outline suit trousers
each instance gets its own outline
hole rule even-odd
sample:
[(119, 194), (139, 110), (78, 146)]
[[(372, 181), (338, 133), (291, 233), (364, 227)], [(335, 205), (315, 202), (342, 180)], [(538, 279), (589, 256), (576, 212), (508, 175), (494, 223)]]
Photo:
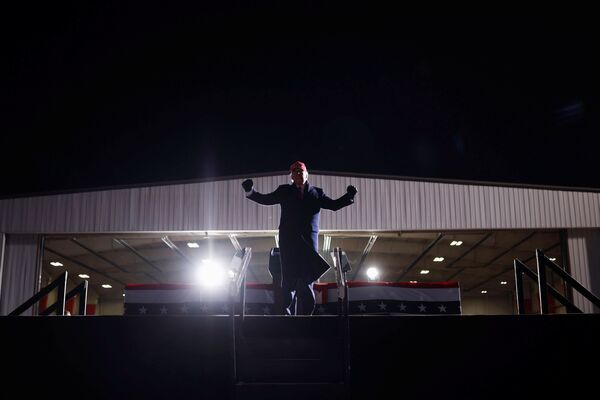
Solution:
[(306, 244), (299, 236), (298, 239), (292, 241), (280, 240), (280, 247), (282, 278), (281, 282), (282, 294), (282, 304), (284, 313), (290, 315), (312, 315), (315, 307), (315, 296), (313, 288), (313, 281), (311, 271), (311, 252), (314, 250)]
[(287, 281), (282, 288), (282, 303), (285, 308), (284, 311), (286, 315), (312, 315), (315, 307), (315, 296), (313, 288), (313, 282), (308, 283), (302, 279), (297, 279), (294, 281)]

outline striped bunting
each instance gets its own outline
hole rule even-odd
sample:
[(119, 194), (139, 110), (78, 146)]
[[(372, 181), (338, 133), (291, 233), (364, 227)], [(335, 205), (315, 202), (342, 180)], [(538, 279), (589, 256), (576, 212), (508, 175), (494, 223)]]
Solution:
[[(349, 313), (355, 315), (428, 315), (461, 314), (460, 290), (457, 282), (419, 283), (362, 282), (348, 282), (349, 304)], [(225, 292), (211, 292), (190, 284), (152, 284), (148, 285), (126, 285), (125, 290), (125, 315), (226, 315), (231, 313), (231, 305)], [(246, 315), (272, 315), (275, 308), (271, 284), (246, 283)], [(338, 293), (335, 283), (316, 283), (314, 286), (317, 304), (314, 315), (334, 315), (338, 313)], [(240, 313), (240, 301), (235, 303), (236, 313)]]

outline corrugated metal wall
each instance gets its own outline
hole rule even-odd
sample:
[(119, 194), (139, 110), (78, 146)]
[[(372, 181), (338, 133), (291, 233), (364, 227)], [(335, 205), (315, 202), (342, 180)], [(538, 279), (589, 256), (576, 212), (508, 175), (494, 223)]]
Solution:
[[(41, 247), (39, 235), (7, 235), (4, 262), (2, 266), (2, 276), (0, 288), (0, 315), (7, 315), (30, 298), (35, 292), (39, 283), (39, 269), (41, 254)], [(32, 310), (31, 308), (23, 313), (23, 315), (32, 315)]]
[[(568, 230), (568, 245), (570, 268), (571, 275), (586, 288), (600, 298), (600, 230)], [(600, 312), (600, 310), (594, 308), (592, 304), (576, 291), (573, 291), (573, 300), (578, 307), (587, 313), (596, 312)]]
[[(427, 182), (323, 175), (310, 175), (311, 183), (321, 187), (332, 197), (342, 196), (348, 183), (355, 185), (359, 192), (355, 205), (336, 212), (322, 211), (321, 229), (360, 230), (448, 230), (471, 229), (548, 228), (600, 228), (600, 192), (590, 192)], [(220, 181), (112, 190), (0, 200), (0, 232), (15, 233), (30, 233), (144, 231), (269, 230), (278, 228), (279, 206), (263, 207), (245, 199), (240, 184), (242, 180), (224, 180)], [(268, 192), (289, 181), (287, 175), (254, 178), (256, 188), (262, 192)]]

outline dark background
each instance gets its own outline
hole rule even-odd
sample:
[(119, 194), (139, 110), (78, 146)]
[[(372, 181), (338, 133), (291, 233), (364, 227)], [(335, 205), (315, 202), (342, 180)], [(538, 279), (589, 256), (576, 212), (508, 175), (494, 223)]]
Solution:
[(214, 7), (176, 8), (165, 3), (140, 3), (134, 6), (102, 1), (98, 3), (34, 6), (25, 3), (4, 11), (2, 18), (2, 175), (1, 196), (232, 176), (287, 170), (291, 163), (300, 158), (312, 170), (429, 178), (600, 188), (595, 159), (600, 125), (598, 34), (600, 29), (591, 14), (553, 16), (436, 16), (389, 10), (302, 8), (278, 8), (256, 5), (221, 10)]

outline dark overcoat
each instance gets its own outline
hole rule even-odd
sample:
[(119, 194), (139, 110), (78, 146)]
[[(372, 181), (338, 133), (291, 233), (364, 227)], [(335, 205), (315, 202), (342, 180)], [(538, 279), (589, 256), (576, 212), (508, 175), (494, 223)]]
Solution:
[(312, 282), (319, 278), (324, 272), (323, 267), (323, 261), (318, 254), (318, 240), (320, 209), (327, 209), (335, 211), (354, 203), (354, 196), (347, 193), (335, 200), (327, 196), (321, 188), (311, 185), (307, 182), (304, 186), (304, 191), (301, 196), (295, 185), (291, 184), (280, 185), (275, 191), (267, 194), (261, 194), (253, 189), (248, 198), (262, 205), (270, 205), (281, 204), (281, 214), (279, 228), (279, 244), (281, 255), (282, 273), (283, 281), (301, 279), (307, 282)]

